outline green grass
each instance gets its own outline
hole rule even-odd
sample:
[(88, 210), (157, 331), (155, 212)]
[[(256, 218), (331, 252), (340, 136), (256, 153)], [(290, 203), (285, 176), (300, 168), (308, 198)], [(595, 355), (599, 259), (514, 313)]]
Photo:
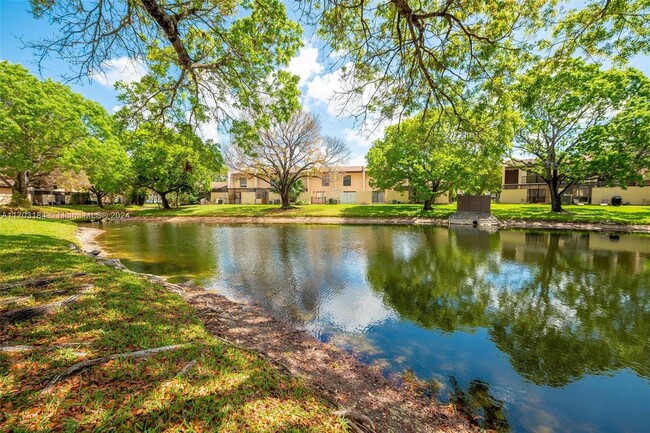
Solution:
[(288, 210), (281, 210), (278, 205), (204, 205), (182, 206), (176, 209), (167, 210), (157, 209), (148, 209), (132, 212), (132, 216), (192, 216), (199, 217), (210, 216), (233, 217), (349, 217), (372, 218), (394, 218), (426, 216), (431, 217), (446, 217), (453, 213), (453, 207), (439, 207), (431, 211), (424, 212), (421, 205), (414, 204), (394, 205), (352, 205), (341, 204), (337, 205), (297, 205)]
[[(131, 212), (132, 216), (182, 216), (205, 217), (210, 216), (233, 217), (342, 217), (365, 218), (448, 218), (456, 209), (456, 204), (437, 205), (430, 211), (423, 211), (421, 204), (375, 205), (301, 205), (285, 211), (279, 209), (277, 205), (206, 205), (184, 206), (172, 210), (148, 209)], [(491, 209), (496, 218), (504, 220), (595, 222), (602, 222), (624, 224), (650, 224), (650, 206), (580, 206), (570, 205), (564, 207), (567, 212), (559, 214), (550, 211), (550, 205), (520, 204), (501, 204), (493, 203)]]
[(504, 220), (558, 221), (571, 222), (596, 223), (637, 224), (650, 224), (650, 206), (622, 206), (618, 207), (610, 206), (588, 205), (581, 206), (573, 205), (562, 206), (566, 212), (562, 213), (551, 212), (550, 205), (540, 204), (492, 204), (492, 213), (498, 218)]
[[(282, 210), (276, 205), (192, 205), (166, 210), (150, 205), (144, 207), (130, 206), (113, 206), (112, 211), (126, 211), (133, 216), (160, 217), (269, 217), (339, 217), (362, 218), (448, 218), (456, 209), (456, 204), (437, 205), (430, 211), (423, 211), (421, 204), (371, 205), (340, 205), (298, 205), (289, 210)], [(501, 204), (493, 203), (491, 212), (501, 220), (556, 221), (591, 223), (650, 224), (650, 206), (622, 206), (618, 207), (590, 205), (580, 206), (570, 205), (563, 207), (567, 212), (559, 214), (551, 212), (549, 204)], [(63, 212), (98, 211), (98, 207), (70, 206), (62, 207), (33, 207), (37, 211)]]
[[(44, 276), (87, 272), (86, 276), (65, 279), (41, 288), (23, 287), (0, 291), (0, 300), (9, 297), (28, 297), (27, 304), (34, 305), (60, 299), (66, 295), (47, 295), (52, 290), (74, 289), (83, 284), (93, 284), (96, 288), (78, 301), (47, 316), (8, 326), (2, 332), (2, 346), (27, 345), (38, 346), (38, 350), (13, 353), (0, 352), (0, 431), (142, 431), (198, 431), (207, 430), (224, 432), (327, 431), (344, 431), (341, 421), (331, 415), (331, 410), (299, 381), (280, 374), (265, 361), (247, 352), (224, 345), (207, 332), (191, 307), (181, 298), (137, 276), (109, 268), (69, 248), (75, 228), (72, 223), (37, 220), (0, 220), (0, 283)], [(188, 342), (190, 346), (140, 359), (120, 359), (107, 362), (59, 383), (51, 394), (41, 395), (40, 390), (55, 375), (79, 361), (107, 355)], [(198, 363), (187, 375), (178, 377), (177, 373), (193, 359)], [(0, 312), (19, 307), (13, 304), (0, 303)], [(84, 343), (84, 345), (63, 347), (62, 343)]]

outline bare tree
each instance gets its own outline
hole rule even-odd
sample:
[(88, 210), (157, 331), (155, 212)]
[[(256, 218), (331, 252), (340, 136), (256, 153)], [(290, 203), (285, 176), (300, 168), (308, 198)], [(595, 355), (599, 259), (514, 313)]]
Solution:
[(293, 185), (303, 177), (320, 173), (327, 168), (343, 163), (349, 155), (349, 150), (341, 139), (321, 136), (321, 126), (319, 120), (310, 113), (301, 111), (296, 113), (286, 122), (272, 122), (268, 127), (260, 130), (257, 144), (239, 143), (230, 147), (226, 154), (227, 165), (233, 170), (267, 182), (280, 194), (282, 201), (282, 209), (289, 209), (290, 192)]

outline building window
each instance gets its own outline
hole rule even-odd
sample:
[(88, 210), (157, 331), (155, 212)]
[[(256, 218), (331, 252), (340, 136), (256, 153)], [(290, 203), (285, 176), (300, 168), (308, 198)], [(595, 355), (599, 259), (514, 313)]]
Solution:
[(243, 177), (242, 176), (239, 180), (240, 187), (242, 188), (246, 188), (247, 186), (247, 178)]
[(372, 194), (372, 203), (381, 203), (385, 202), (385, 198), (384, 191), (373, 191)]
[(545, 203), (546, 199), (546, 190), (544, 189), (534, 189), (530, 188), (532, 189), (528, 189), (527, 196), (528, 202), (531, 203)]
[(526, 175), (526, 182), (527, 184), (540, 183), (544, 183), (544, 180), (538, 174), (531, 172), (527, 172)]
[(346, 175), (344, 176), (343, 177), (343, 186), (351, 186), (351, 175)]
[(322, 181), (322, 186), (325, 187), (330, 186), (330, 176), (328, 175), (323, 175), (321, 179)]
[(519, 184), (519, 170), (517, 169), (506, 169), (505, 174), (504, 184), (507, 185)]

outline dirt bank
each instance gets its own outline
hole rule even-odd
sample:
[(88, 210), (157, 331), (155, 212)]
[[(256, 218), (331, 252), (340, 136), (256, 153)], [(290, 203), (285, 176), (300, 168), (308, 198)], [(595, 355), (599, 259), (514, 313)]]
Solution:
[[(344, 224), (361, 225), (365, 224), (378, 225), (415, 225), (448, 226), (448, 219), (412, 218), (360, 218), (338, 217), (221, 217), (211, 216), (201, 217), (188, 216), (164, 217), (136, 216), (122, 221), (147, 221), (154, 222), (158, 221), (171, 222), (206, 222), (227, 224)], [(520, 228), (554, 230), (566, 230), (635, 233), (650, 233), (650, 225), (629, 225), (610, 223), (555, 222), (551, 221), (500, 220), (498, 228)]]
[[(279, 369), (302, 378), (309, 387), (315, 390), (335, 407), (356, 416), (361, 414), (371, 419), (377, 432), (404, 432), (423, 433), (479, 432), (478, 428), (451, 406), (439, 404), (410, 387), (398, 388), (384, 377), (381, 370), (361, 363), (353, 356), (333, 345), (323, 343), (312, 336), (288, 323), (274, 319), (259, 307), (232, 301), (216, 293), (197, 287), (183, 287), (163, 282), (167, 288), (180, 294), (194, 307), (205, 326), (211, 333), (224, 341), (253, 351), (267, 359)], [(103, 231), (89, 228), (78, 228), (77, 236), (85, 251), (99, 249), (94, 238)], [(160, 277), (144, 275), (153, 281), (162, 282)], [(109, 261), (114, 265), (118, 261)], [(177, 218), (184, 221), (188, 218)]]

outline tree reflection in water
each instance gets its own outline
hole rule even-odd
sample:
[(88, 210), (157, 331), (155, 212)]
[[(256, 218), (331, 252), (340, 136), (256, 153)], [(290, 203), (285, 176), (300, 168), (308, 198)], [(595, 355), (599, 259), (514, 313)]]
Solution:
[(467, 407), (477, 409), (486, 428), (507, 431), (502, 401), (506, 401), (510, 424), (518, 431), (536, 431), (540, 425), (551, 431), (643, 431), (649, 420), (644, 406), (650, 387), (650, 237), (568, 232), (559, 233), (504, 230), (492, 234), (475, 229), (450, 229), (432, 227), (253, 225), (165, 224), (130, 223), (113, 226), (103, 238), (108, 252), (125, 260), (130, 268), (177, 278), (186, 277), (226, 295), (263, 305), (280, 318), (305, 327), (319, 337), (353, 349), (393, 371), (411, 368), (426, 379), (452, 374), (459, 382), (449, 387), (451, 399), (468, 401)]
[[(472, 332), (479, 328), (486, 328), (492, 340), (508, 357), (515, 370), (531, 383), (556, 387), (566, 385), (588, 374), (605, 374), (627, 367), (646, 379), (650, 379), (650, 274), (647, 254), (618, 244), (619, 250), (589, 248), (590, 240), (599, 240), (595, 234), (569, 233), (499, 232), (494, 234), (463, 230), (443, 232), (423, 227), (407, 255), (400, 254), (391, 237), (385, 237), (376, 249), (368, 249), (367, 278), (374, 290), (403, 317), (429, 329), (449, 333), (459, 331)], [(526, 277), (516, 279), (508, 269), (514, 269)], [(509, 261), (516, 267), (508, 268)]]

